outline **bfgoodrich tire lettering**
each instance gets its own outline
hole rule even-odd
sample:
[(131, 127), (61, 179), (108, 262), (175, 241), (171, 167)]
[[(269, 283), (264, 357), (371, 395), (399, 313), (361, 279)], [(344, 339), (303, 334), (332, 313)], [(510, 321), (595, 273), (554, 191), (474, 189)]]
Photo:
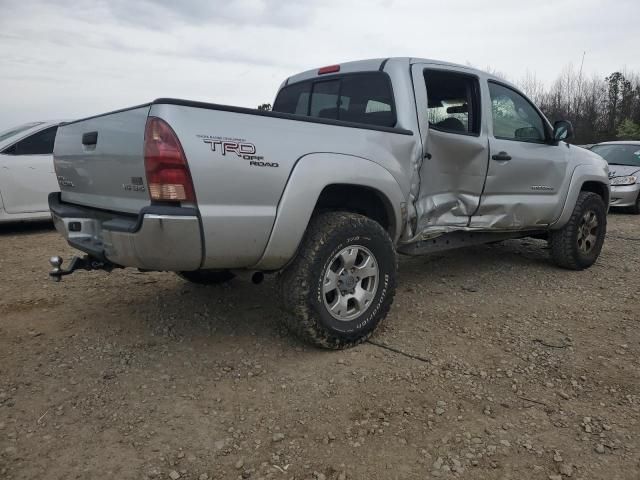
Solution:
[[(595, 262), (599, 255), (603, 245), (606, 233), (606, 224), (607, 220), (606, 207), (602, 198), (595, 193), (582, 191), (579, 195), (571, 217), (563, 229), (551, 231), (549, 239), (552, 257), (555, 263), (564, 268), (575, 270), (581, 270), (589, 267)], [(592, 224), (596, 227), (589, 228)]]
[[(387, 314), (392, 303), (395, 292), (397, 263), (393, 244), (386, 231), (376, 222), (361, 215), (343, 212), (329, 212), (316, 215), (310, 223), (296, 258), (279, 276), (279, 287), (285, 314), (283, 320), (290, 330), (306, 341), (325, 348), (340, 349), (355, 345), (367, 339)], [(377, 285), (370, 303), (353, 319), (338, 319), (328, 309), (325, 289), (326, 273), (338, 254), (349, 247), (357, 247), (372, 254), (377, 270)]]

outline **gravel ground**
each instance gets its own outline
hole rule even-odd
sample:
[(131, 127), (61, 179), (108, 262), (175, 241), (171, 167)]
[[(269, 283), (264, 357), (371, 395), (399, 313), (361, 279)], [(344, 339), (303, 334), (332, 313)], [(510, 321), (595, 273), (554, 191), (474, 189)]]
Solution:
[(551, 265), (544, 241), (534, 240), (511, 241), (424, 257), (400, 259), (399, 291), (388, 321), (371, 342), (344, 352), (323, 352), (300, 343), (279, 326), (273, 281), (256, 286), (243, 279), (218, 287), (193, 286), (168, 273), (140, 273), (133, 270), (73, 274), (58, 285), (47, 281), (48, 256), (73, 253), (47, 224), (0, 227), (0, 479), (115, 479), (419, 479), (438, 478), (509, 479), (640, 479), (640, 217), (613, 213), (604, 252), (595, 266), (584, 272), (563, 271)]

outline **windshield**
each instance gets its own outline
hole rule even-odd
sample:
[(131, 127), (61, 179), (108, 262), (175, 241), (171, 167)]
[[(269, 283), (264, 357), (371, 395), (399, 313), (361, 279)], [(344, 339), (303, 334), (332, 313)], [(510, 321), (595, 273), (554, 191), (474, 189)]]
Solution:
[(601, 156), (611, 165), (624, 165), (640, 167), (640, 144), (636, 145), (622, 144), (609, 144), (607, 145), (597, 145), (591, 148), (591, 150)]
[(0, 132), (0, 142), (1, 142), (20, 133), (42, 124), (45, 122), (33, 122), (25, 124)]

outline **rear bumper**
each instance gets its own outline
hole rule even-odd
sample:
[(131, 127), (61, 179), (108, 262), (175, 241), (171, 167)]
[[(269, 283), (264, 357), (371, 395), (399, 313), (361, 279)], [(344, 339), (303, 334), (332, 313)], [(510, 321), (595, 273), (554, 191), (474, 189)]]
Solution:
[(196, 270), (202, 264), (203, 253), (200, 222), (195, 208), (155, 206), (146, 207), (137, 215), (120, 214), (61, 202), (59, 193), (49, 194), (49, 204), (55, 227), (66, 239), (71, 246), (103, 261), (108, 261), (120, 266), (152, 270), (173, 271)]
[(627, 207), (635, 205), (636, 202), (640, 193), (640, 184), (633, 184), (635, 185), (619, 186), (611, 186), (611, 195), (610, 206), (615, 207)]

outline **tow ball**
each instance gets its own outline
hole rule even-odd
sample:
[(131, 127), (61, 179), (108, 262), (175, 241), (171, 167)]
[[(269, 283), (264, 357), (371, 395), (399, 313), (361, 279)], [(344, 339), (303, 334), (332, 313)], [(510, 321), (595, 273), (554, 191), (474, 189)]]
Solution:
[(69, 275), (77, 270), (84, 270), (88, 271), (95, 270), (103, 270), (109, 272), (116, 268), (116, 265), (102, 261), (88, 255), (81, 257), (74, 256), (71, 261), (68, 268), (64, 269), (62, 267), (63, 259), (59, 256), (55, 256), (50, 258), (49, 262), (53, 268), (49, 273), (50, 278), (55, 282), (59, 282), (63, 276)]

